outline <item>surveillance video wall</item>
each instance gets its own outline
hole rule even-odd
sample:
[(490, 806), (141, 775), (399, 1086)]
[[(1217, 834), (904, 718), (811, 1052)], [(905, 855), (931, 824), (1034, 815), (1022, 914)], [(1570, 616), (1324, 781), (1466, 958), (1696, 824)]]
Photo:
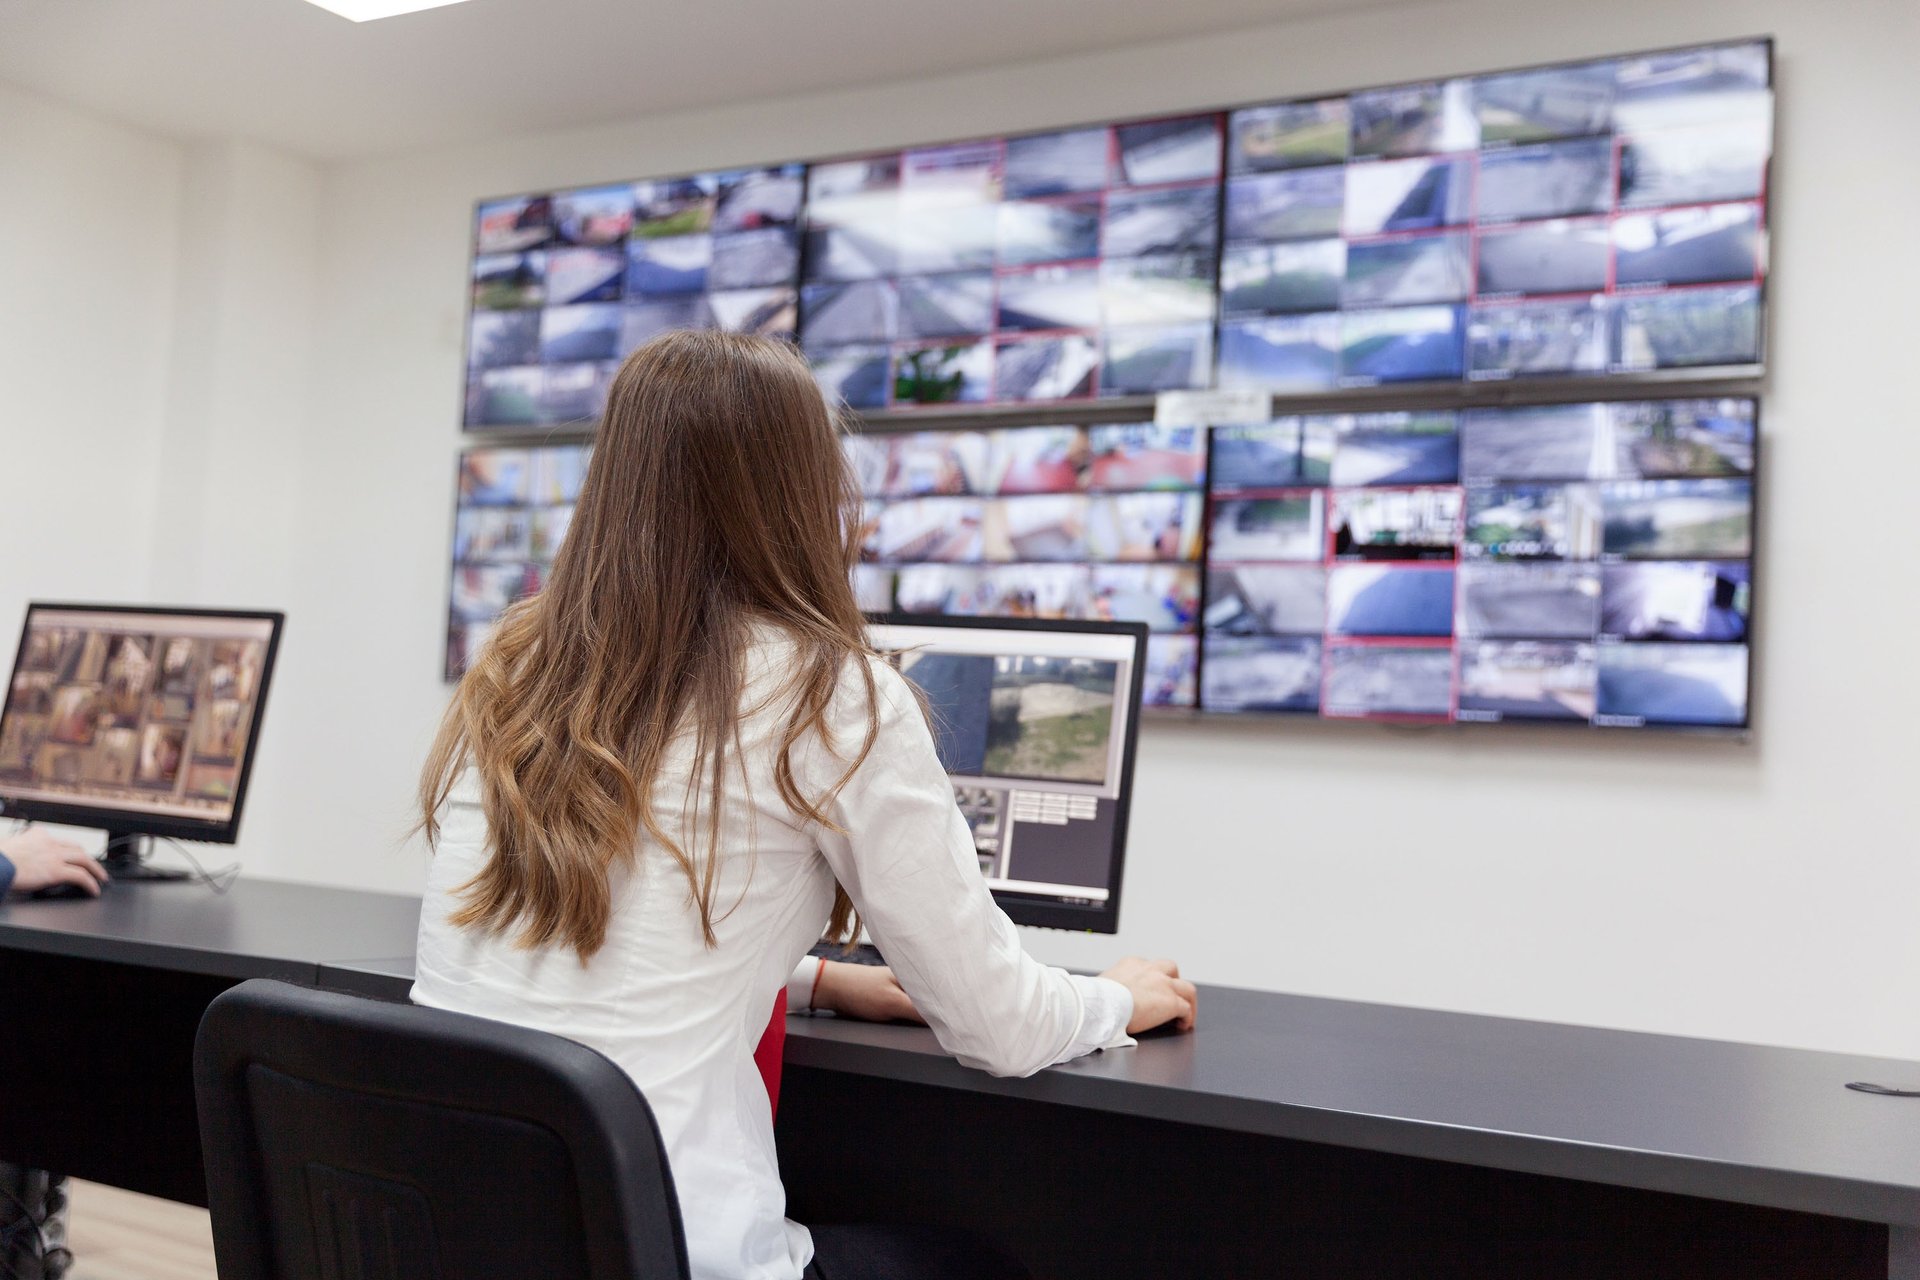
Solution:
[(469, 428), (592, 426), (619, 357), (667, 328), (712, 326), (797, 337), (827, 392), (866, 412), (1133, 395), (1212, 385), (1336, 395), (1375, 386), (1756, 369), (1760, 364), (1773, 106), (1770, 41), (1758, 40), (1369, 89), (1340, 96), (890, 151), (857, 157), (485, 200), (478, 208), (467, 363)]
[[(1757, 431), (1755, 400), (1693, 398), (1289, 417), (1215, 429), (1148, 424), (1031, 425), (849, 436), (845, 449), (867, 499), (855, 592), (867, 612), (1141, 621), (1149, 627), (1148, 705), (1392, 720), (1486, 722), (1503, 720), (1737, 728), (1747, 725)], [(471, 448), (460, 459), (445, 673), (457, 679), (508, 604), (539, 589), (568, 528), (588, 459), (586, 445)]]
[(675, 328), (721, 328), (791, 338), (796, 322), (803, 165), (791, 165), (613, 184), (481, 202), (477, 210), (467, 357), (466, 425), (470, 428), (524, 428), (568, 423), (591, 428), (602, 410), (613, 370), (627, 353), (656, 334)]
[(569, 526), (588, 460), (589, 448), (578, 444), (515, 448), (474, 448), (460, 457), (457, 479), (453, 561), (444, 670), (448, 681), (459, 678), (491, 633), (499, 616), (511, 603), (540, 590)]
[(1338, 718), (1479, 722), (1515, 720), (1734, 728), (1746, 726), (1756, 430), (1752, 399), (1676, 400), (1305, 416), (1211, 430), (1148, 425), (1022, 427), (853, 437), (847, 447), (869, 499), (867, 534), (854, 583), (869, 611), (1141, 620), (1151, 627), (1148, 703), (1225, 712), (1286, 712)]
[(858, 409), (997, 401), (1043, 401), (1207, 386), (1211, 379), (1222, 118), (1217, 113), (897, 151), (809, 166), (801, 338), (825, 388)]
[(1757, 41), (1360, 91), (1343, 97), (1244, 108), (1229, 115), (1220, 290), (1219, 385), (1301, 393), (1393, 383), (1602, 375), (1759, 364), (1761, 357), (1760, 293), (1765, 266), (1765, 203), (1772, 123), (1770, 45)]
[[(1365, 408), (1370, 388), (1659, 377), (1669, 399), (1311, 414), (1209, 429), (1117, 420), (1094, 426), (1019, 424), (866, 433), (848, 442), (870, 515), (854, 585), (870, 611), (1142, 620), (1151, 627), (1148, 702), (1227, 713), (1276, 712), (1342, 718), (1740, 727), (1746, 725), (1756, 403), (1684, 396), (1685, 382), (1760, 369), (1773, 106), (1770, 41), (1753, 40), (1370, 89), (1333, 96), (663, 180), (617, 183), (482, 202), (477, 215), (467, 366), (470, 429), (592, 428), (621, 357), (668, 328), (717, 326), (795, 339), (828, 395), (868, 414), (1121, 397), (1200, 387), (1249, 388)], [(471, 449), (462, 459), (445, 670), (456, 677), (510, 601), (538, 589), (566, 528), (587, 455), (583, 445)]]

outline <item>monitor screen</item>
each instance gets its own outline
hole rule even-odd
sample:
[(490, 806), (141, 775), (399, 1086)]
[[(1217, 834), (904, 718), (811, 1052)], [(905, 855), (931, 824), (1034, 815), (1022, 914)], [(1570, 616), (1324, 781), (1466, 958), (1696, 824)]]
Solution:
[(1191, 706), (1196, 698), (1207, 433), (1201, 428), (1135, 422), (1085, 426), (1061, 425), (847, 437), (847, 455), (868, 499), (869, 532), (854, 579), (863, 609), (918, 615), (1015, 617), (1141, 622), (1149, 628), (1144, 700), (1151, 706)]
[(974, 840), (982, 875), (999, 903), (1017, 924), (1116, 932), (1145, 652), (1145, 629), (1137, 624), (908, 619), (895, 615), (870, 626), (871, 640), (925, 696), (936, 746)]
[[(1141, 622), (1149, 630), (1142, 683), (1145, 706), (1430, 721), (1533, 720), (1615, 727), (1657, 725), (1736, 729), (1747, 726), (1758, 425), (1754, 399), (1721, 397), (1294, 416), (1211, 430), (1140, 423), (1023, 425), (848, 436), (846, 454), (866, 496), (865, 537), (852, 578), (862, 610), (915, 616)], [(445, 673), (456, 679), (509, 603), (539, 588), (566, 531), (589, 453), (584, 445), (469, 449), (460, 464)]]
[(281, 614), (35, 604), (29, 607), (0, 722), (0, 809), (10, 816), (215, 842), (232, 842), (237, 831), (282, 623)]
[(465, 450), (458, 462), (449, 609), (444, 671), (446, 680), (457, 680), (492, 632), (499, 615), (513, 602), (540, 589), (569, 527), (591, 451), (585, 444), (564, 444), (527, 447), (482, 447)]
[(1670, 369), (1751, 368), (1761, 363), (1761, 288), (1766, 266), (1766, 202), (1773, 119), (1771, 43), (1755, 40), (1366, 90), (1341, 96), (1241, 108), (1229, 114), (1220, 274), (1218, 385), (1300, 394), (1393, 384), (1627, 375)]
[(874, 411), (934, 404), (1067, 400), (1205, 386), (1211, 380), (1222, 116), (1207, 114), (940, 145), (813, 163), (808, 167), (800, 337), (825, 390), (856, 408)]
[(1609, 727), (1746, 728), (1758, 422), (1753, 398), (1723, 397), (1291, 416), (1208, 430), (1142, 424), (1017, 426), (849, 436), (845, 448), (867, 496), (867, 536), (852, 576), (863, 608), (917, 615), (1133, 620), (1149, 627), (1145, 705), (1427, 721), (1532, 720)]
[(520, 429), (569, 424), (590, 427), (603, 409), (613, 373), (623, 356), (656, 334), (675, 328), (719, 328), (791, 338), (797, 321), (803, 165), (789, 164), (487, 199), (476, 207), (467, 349), (466, 426), (470, 429)]
[(1210, 712), (1299, 712), (1327, 717), (1477, 723), (1518, 720), (1614, 727), (1745, 728), (1749, 721), (1749, 620), (1752, 616), (1757, 404), (1752, 398), (1715, 398), (1290, 417), (1213, 431), (1199, 705)]
[(1299, 395), (1425, 384), (1747, 371), (1761, 367), (1774, 103), (1771, 41), (1756, 39), (1448, 78), (1143, 121), (1102, 123), (764, 167), (483, 199), (475, 211), (466, 371), (468, 428), (591, 427), (619, 360), (647, 338), (671, 328), (716, 327), (798, 338), (827, 394), (863, 411), (1131, 396), (1214, 385)]

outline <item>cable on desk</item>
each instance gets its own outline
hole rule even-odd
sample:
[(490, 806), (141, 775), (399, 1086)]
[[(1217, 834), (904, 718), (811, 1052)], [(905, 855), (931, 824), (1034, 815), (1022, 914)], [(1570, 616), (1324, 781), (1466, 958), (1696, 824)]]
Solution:
[(196, 881), (217, 894), (226, 894), (238, 876), (242, 864), (237, 861), (209, 872), (182, 841), (171, 837), (159, 837), (192, 866)]
[(1920, 1088), (1913, 1085), (1893, 1086), (1873, 1082), (1855, 1081), (1846, 1083), (1847, 1089), (1863, 1093), (1889, 1097), (1920, 1098)]

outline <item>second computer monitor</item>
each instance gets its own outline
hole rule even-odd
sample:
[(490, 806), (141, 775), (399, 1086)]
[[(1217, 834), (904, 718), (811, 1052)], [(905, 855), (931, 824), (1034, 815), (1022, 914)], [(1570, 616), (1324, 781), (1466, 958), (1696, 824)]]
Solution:
[(231, 844), (236, 838), (283, 620), (279, 613), (31, 603), (0, 717), (0, 815), (99, 828), (115, 839), (155, 836)]
[(997, 900), (1016, 923), (1109, 933), (1116, 932), (1145, 658), (1146, 628), (1142, 624), (891, 616), (873, 622), (870, 638), (926, 696), (937, 748), (973, 834), (981, 871)]

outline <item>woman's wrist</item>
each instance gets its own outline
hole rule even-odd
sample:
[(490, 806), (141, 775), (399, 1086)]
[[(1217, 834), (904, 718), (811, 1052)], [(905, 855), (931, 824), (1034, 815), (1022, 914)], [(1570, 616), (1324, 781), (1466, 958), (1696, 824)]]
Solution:
[(827, 960), (822, 962), (815, 1008), (833, 1012), (836, 1016), (869, 1021), (924, 1021), (896, 979), (890, 968)]

